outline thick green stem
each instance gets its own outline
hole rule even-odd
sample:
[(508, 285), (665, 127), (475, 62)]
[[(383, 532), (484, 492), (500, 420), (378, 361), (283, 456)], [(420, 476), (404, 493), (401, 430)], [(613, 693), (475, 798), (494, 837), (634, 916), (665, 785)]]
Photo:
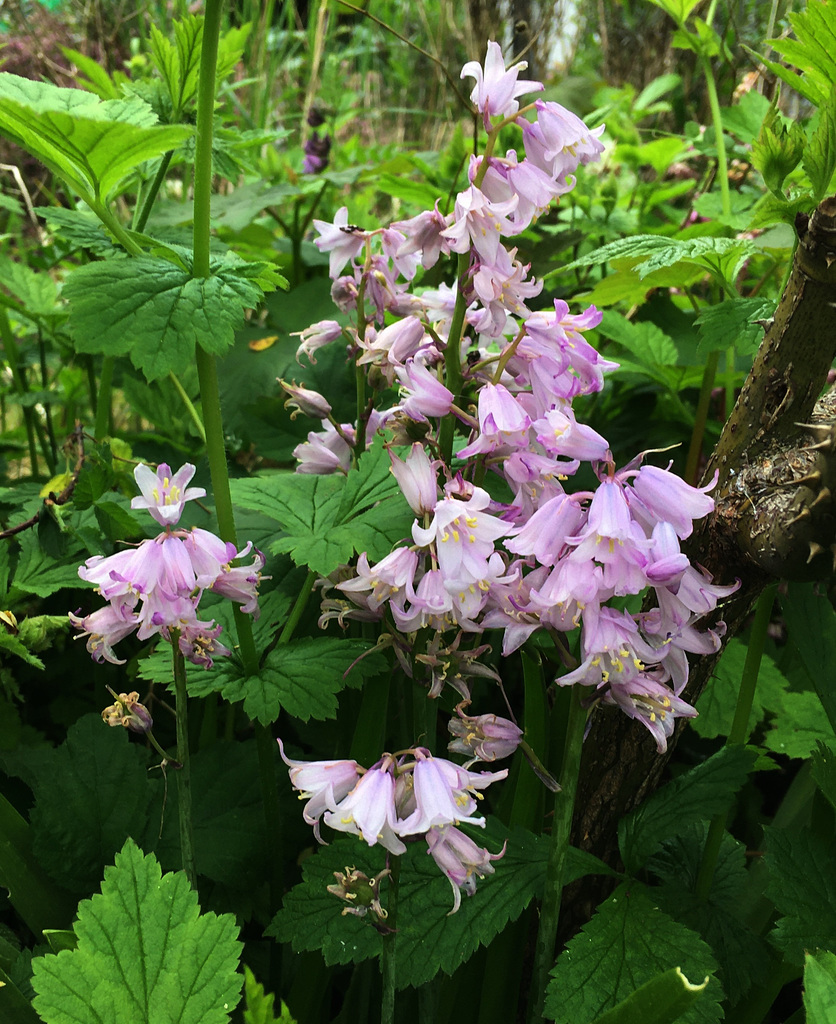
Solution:
[(115, 362), (114, 356), (103, 356), (96, 402), (94, 432), (95, 440), (100, 441), (110, 434), (111, 403), (112, 385)]
[(719, 360), (720, 351), (713, 351), (709, 355), (705, 366), (692, 434), (685, 469), (685, 480), (696, 485), (699, 471), (699, 464), (707, 420), (712, 390)]
[(400, 869), (400, 858), (393, 855), (390, 859), (391, 873), (389, 877), (388, 901), (387, 908), (388, 916), (386, 923), (390, 932), (383, 937), (382, 965), (383, 985), (381, 1016), (381, 1024), (394, 1024), (396, 981), (396, 952), (398, 896)]
[(179, 649), (177, 637), (173, 637), (172, 643), (174, 678), (176, 697), (176, 723), (177, 759), (181, 766), (177, 773), (179, 826), (182, 862), (184, 870), (192, 888), (196, 888), (196, 872), (195, 868), (191, 797), (190, 760), (188, 733), (188, 701), (186, 679), (185, 659)]
[[(777, 587), (774, 583), (766, 588), (759, 598), (752, 627), (732, 725), (726, 742), (727, 746), (744, 745), (748, 736), (749, 722), (766, 638)], [(711, 822), (696, 883), (696, 894), (703, 902), (708, 898), (725, 830), (727, 810), (716, 816)]]
[(542, 1020), (546, 989), (555, 957), (555, 947), (564, 881), (564, 872), (569, 845), (587, 713), (581, 702), (581, 688), (576, 686), (571, 691), (559, 781), (561, 789), (556, 795), (548, 864), (535, 956), (531, 1021)]
[[(194, 195), (193, 274), (197, 278), (210, 276), (210, 210), (212, 171), (212, 145), (216, 71), (222, 0), (206, 0), (198, 92), (194, 170)], [(237, 544), (237, 540), (227, 466), (216, 359), (198, 345), (195, 349), (206, 437), (206, 445), (220, 534), (223, 540)], [(258, 658), (253, 637), (251, 619), (235, 607), (235, 620), (239, 643), (239, 651), (246, 673), (252, 675), (258, 672)]]

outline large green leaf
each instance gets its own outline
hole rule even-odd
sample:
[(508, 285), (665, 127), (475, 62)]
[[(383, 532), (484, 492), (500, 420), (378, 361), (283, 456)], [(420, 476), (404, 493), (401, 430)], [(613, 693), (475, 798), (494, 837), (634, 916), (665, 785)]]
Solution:
[(662, 841), (681, 833), (697, 822), (710, 819), (727, 808), (732, 795), (743, 785), (757, 758), (756, 750), (743, 747), (724, 747), (706, 761), (668, 783), (619, 823), (619, 845), (625, 865), (629, 871), (636, 872)]
[(69, 328), (79, 352), (101, 353), (116, 356), (128, 354), (149, 381), (180, 372), (193, 363), (195, 343), (206, 351), (220, 356), (233, 345), (235, 329), (243, 323), (244, 310), (258, 305), (264, 294), (255, 279), (261, 266), (227, 258), (212, 260), (212, 276), (196, 279), (187, 268), (157, 257), (147, 256), (126, 259), (112, 259), (80, 266), (68, 277), (63, 294), (70, 304)]
[[(37, 859), (56, 881), (75, 893), (88, 893), (100, 878), (104, 867), (121, 847), (127, 836), (141, 832), (152, 796), (147, 774), (147, 759), (144, 751), (130, 742), (124, 729), (108, 729), (97, 714), (81, 717), (71, 728), (63, 745), (49, 752), (49, 759), (35, 775), (35, 803), (31, 813), (33, 848)], [(101, 682), (102, 706), (110, 701)]]
[(802, 11), (790, 14), (789, 18), (793, 31), (793, 36), (769, 40), (771, 47), (783, 56), (789, 65), (802, 71), (800, 75), (777, 61), (763, 60), (771, 71), (815, 105), (823, 104), (829, 95), (836, 77), (836, 10), (832, 4), (811, 0)]
[(836, 854), (831, 837), (825, 838), (808, 830), (783, 830), (771, 828), (767, 832), (766, 859), (770, 876), (767, 892), (782, 915), (769, 937), (792, 963), (802, 963), (805, 950), (813, 951), (818, 948), (836, 950)]
[(695, 322), (699, 327), (700, 342), (699, 351), (703, 353), (726, 350), (732, 346), (738, 354), (751, 357), (757, 350), (764, 335), (764, 327), (759, 321), (769, 320), (775, 312), (776, 304), (774, 299), (738, 298), (727, 298), (716, 305), (704, 307)]
[(814, 203), (819, 203), (830, 190), (830, 185), (836, 166), (836, 87), (835, 85), (820, 109), (818, 124), (803, 155), (802, 165), (811, 183)]
[(596, 1019), (595, 1024), (675, 1024), (700, 997), (708, 984), (708, 976), (700, 983), (691, 983), (678, 966), (654, 977), (628, 996), (615, 1007)]
[(84, 90), (59, 88), (48, 83), (31, 81), (6, 73), (0, 73), (0, 132), (12, 138), (70, 184), (79, 194), (98, 200), (106, 199), (125, 174), (142, 163), (182, 144), (193, 132), (188, 126), (157, 126), (154, 111), (140, 99), (102, 101)]
[(807, 955), (805, 959), (804, 984), (804, 1004), (807, 1016), (807, 1024), (831, 1024), (836, 1018), (836, 954), (829, 951), (819, 951), (814, 955)]
[(337, 693), (347, 686), (360, 684), (362, 679), (385, 670), (386, 662), (380, 653), (369, 654), (371, 643), (361, 640), (350, 640), (333, 637), (301, 638), (276, 647), (270, 652), (256, 675), (245, 677), (235, 663), (220, 663), (213, 672), (195, 673), (189, 678), (189, 692), (197, 696), (218, 690), (226, 700), (234, 702), (243, 700), (246, 713), (266, 725), (277, 720), (282, 709), (303, 721), (332, 718), (337, 710)]
[(818, 695), (833, 730), (836, 731), (836, 688), (831, 684), (836, 675), (836, 614), (826, 595), (817, 593), (812, 584), (791, 583), (785, 596), (781, 597), (781, 605), (787, 628), (789, 641), (798, 651), (810, 680)]
[(722, 989), (715, 977), (717, 966), (709, 948), (698, 935), (659, 910), (648, 891), (637, 883), (628, 883), (619, 887), (599, 909), (594, 917), (568, 945), (557, 961), (547, 991), (545, 1016), (559, 1024), (589, 1024), (664, 971), (679, 967), (687, 977), (700, 983), (707, 975), (710, 982), (699, 1000), (678, 1019), (689, 1024), (714, 1024), (721, 1016)]
[(285, 473), (261, 478), (231, 482), (233, 497), (237, 504), (262, 512), (274, 519), (283, 527), (284, 534), (270, 546), (273, 552), (288, 552), (297, 564), (305, 565), (324, 576), (351, 559), (355, 552), (366, 552), (373, 563), (388, 554), (399, 540), (407, 538), (414, 518), (390, 471), (390, 460), (381, 442), (377, 441), (371, 450), (363, 456), (358, 469), (350, 471), (346, 477), (339, 474), (324, 476)]
[(181, 871), (163, 876), (155, 856), (146, 855), (129, 839), (105, 874), (100, 893), (80, 904), (75, 930), (79, 947), (33, 960), (34, 1007), (47, 1024), (123, 1024), (140, 1021), (153, 1024), (225, 1024), (240, 998), (242, 976), (236, 972), (241, 948), (233, 915), (201, 914), (196, 894)]
[[(450, 884), (429, 855), (424, 842), (411, 843), (403, 857), (399, 887), (396, 983), (399, 988), (426, 983), (440, 970), (449, 975), (481, 945), (487, 944), (510, 921), (516, 919), (542, 887), (548, 855), (548, 840), (519, 829), (508, 832), (494, 820), (490, 820), (484, 836), (473, 829), (474, 841), (497, 853), (507, 839), (505, 857), (492, 863), (496, 873), (480, 881), (475, 895), (464, 899), (458, 912), (450, 914), (454, 900)], [(302, 882), (291, 890), (268, 932), (291, 944), (297, 952), (320, 949), (327, 964), (358, 962), (381, 954), (381, 937), (366, 920), (351, 915), (341, 916), (339, 900), (325, 890), (333, 881), (333, 873), (350, 864), (372, 877), (385, 866), (385, 851), (353, 838), (339, 838), (304, 861)], [(570, 857), (571, 878), (579, 877), (590, 869), (585, 861), (580, 866)], [(382, 882), (382, 902), (386, 906), (388, 882)]]

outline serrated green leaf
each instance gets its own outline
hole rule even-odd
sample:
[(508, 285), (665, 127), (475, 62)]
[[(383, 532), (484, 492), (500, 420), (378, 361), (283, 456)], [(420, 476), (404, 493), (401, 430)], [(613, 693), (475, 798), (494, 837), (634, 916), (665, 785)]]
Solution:
[(21, 550), (17, 568), (12, 584), (13, 589), (23, 594), (34, 594), (39, 597), (46, 597), (63, 588), (79, 588), (83, 586), (78, 576), (78, 567), (86, 556), (80, 545), (75, 545), (58, 561), (43, 551), (36, 535), (31, 530), (19, 535)]
[(804, 152), (802, 163), (803, 168), (811, 182), (814, 203), (819, 203), (830, 190), (830, 185), (836, 166), (836, 87), (834, 87), (824, 104), (820, 107), (818, 124)]
[(836, 753), (830, 748), (819, 742), (817, 749), (812, 752), (812, 758), (811, 773), (814, 780), (823, 794), (836, 810)]
[(234, 503), (267, 514), (282, 526), (284, 533), (271, 547), (273, 552), (289, 553), (297, 564), (306, 565), (323, 576), (350, 560), (355, 552), (367, 552), (371, 564), (384, 557), (398, 541), (409, 536), (414, 517), (390, 472), (390, 461), (381, 440), (377, 439), (371, 450), (365, 454), (358, 468), (350, 471), (346, 478), (341, 475), (319, 476), (303, 474), (286, 474), (231, 482)]
[[(691, 727), (703, 738), (715, 738), (719, 736), (728, 736), (734, 715), (747, 648), (739, 639), (733, 639), (726, 646), (715, 671), (698, 703), (699, 716), (691, 723)], [(789, 684), (772, 659), (763, 654), (747, 730), (748, 736), (764, 718), (767, 711), (779, 708), (782, 696)]]
[(709, 948), (698, 935), (672, 919), (655, 906), (650, 893), (637, 883), (628, 883), (619, 887), (578, 935), (570, 941), (554, 967), (547, 992), (545, 1016), (559, 1024), (589, 1024), (663, 971), (679, 966), (688, 977), (701, 979), (709, 975), (709, 984), (701, 998), (679, 1019), (690, 1024), (712, 1024), (720, 1019), (722, 990), (716, 978), (717, 965)]
[(631, 355), (650, 366), (675, 366), (678, 359), (678, 352), (672, 338), (661, 330), (656, 324), (644, 321), (635, 322), (629, 320), (622, 314), (609, 310), (604, 312), (602, 321), (598, 329), (603, 334), (625, 348)]
[(706, 354), (715, 351), (724, 351), (733, 346), (736, 353), (746, 356), (754, 354), (759, 346), (764, 334), (764, 327), (755, 321), (771, 319), (775, 312), (776, 301), (772, 299), (748, 298), (724, 298), (718, 305), (705, 307), (694, 322), (700, 327), (700, 342), (698, 351)]
[(43, 670), (44, 665), (43, 661), (34, 654), (30, 652), (23, 642), (15, 635), (11, 633), (0, 622), (0, 652), (3, 656), (0, 661), (5, 661), (5, 655), (10, 654), (20, 658), (33, 667)]
[(182, 144), (193, 132), (185, 126), (157, 126), (156, 116), (148, 105), (138, 99), (101, 101), (92, 94), (76, 89), (63, 89), (44, 82), (36, 82), (0, 71), (0, 130), (26, 149), (67, 182), (81, 195), (99, 200), (106, 199), (125, 174), (142, 163)]
[(700, 983), (690, 983), (678, 966), (659, 975), (647, 982), (612, 1009), (596, 1019), (595, 1024), (676, 1024), (699, 998), (709, 983), (708, 976)]
[(662, 885), (651, 890), (661, 909), (702, 936), (711, 948), (719, 964), (719, 975), (731, 1004), (735, 1005), (752, 989), (765, 983), (770, 956), (766, 942), (746, 924), (750, 900), (745, 848), (727, 833), (723, 835), (708, 894), (705, 898), (697, 892), (709, 825), (702, 823), (691, 828), (679, 836), (665, 841), (659, 851), (649, 859), (647, 869), (661, 879)]
[(194, 98), (197, 89), (200, 57), (203, 34), (204, 18), (187, 14), (173, 22), (174, 43), (152, 23), (150, 40), (152, 59), (160, 74), (173, 107), (172, 120), (177, 121), (188, 103)]
[(79, 76), (75, 79), (87, 89), (104, 100), (115, 100), (121, 98), (121, 93), (115, 82), (101, 66), (92, 58), (82, 52), (61, 45), (61, 51), (67, 59), (74, 63), (82, 74), (87, 76), (87, 82)]
[(116, 356), (130, 354), (132, 361), (150, 382), (193, 364), (195, 343), (216, 356), (225, 353), (234, 342), (234, 331), (242, 324), (244, 310), (259, 305), (263, 295), (243, 261), (212, 260), (213, 272), (209, 278), (193, 278), (188, 270), (157, 257), (146, 256), (127, 259), (113, 259), (80, 266), (68, 276), (63, 294), (70, 304), (69, 330), (79, 351)]
[[(32, 843), (37, 859), (55, 880), (74, 893), (88, 893), (100, 878), (105, 865), (145, 818), (153, 793), (148, 781), (144, 751), (130, 743), (125, 730), (108, 728), (97, 714), (83, 716), (71, 727), (63, 744), (51, 752), (45, 771), (39, 772), (34, 783), (35, 803), (31, 813)], [(110, 701), (102, 684), (102, 704)]]
[[(399, 884), (396, 983), (399, 988), (422, 985), (441, 971), (449, 975), (481, 945), (486, 945), (510, 921), (516, 919), (542, 887), (548, 853), (548, 840), (517, 828), (509, 833), (491, 819), (485, 836), (474, 831), (476, 842), (497, 853), (507, 837), (505, 857), (492, 863), (496, 873), (480, 881), (475, 895), (464, 899), (458, 913), (450, 914), (454, 902), (451, 887), (421, 843), (411, 844), (403, 857)], [(328, 964), (359, 962), (381, 954), (381, 936), (365, 921), (352, 915), (341, 916), (341, 902), (325, 890), (333, 881), (333, 873), (350, 864), (372, 877), (384, 868), (385, 852), (356, 840), (339, 838), (303, 863), (303, 882), (290, 891), (267, 933), (292, 943), (295, 951), (320, 949)], [(381, 887), (384, 906), (388, 897), (385, 880)]]
[(701, 0), (650, 0), (658, 7), (659, 7), (667, 13), (675, 20), (678, 25), (682, 25), (687, 19), (691, 13)]
[(781, 596), (781, 604), (788, 632), (788, 639), (798, 651), (808, 676), (821, 701), (832, 728), (836, 732), (836, 689), (830, 683), (836, 676), (836, 614), (826, 595), (816, 593), (813, 584), (790, 583), (785, 596)]
[(822, 950), (813, 955), (809, 954), (805, 955), (804, 984), (804, 1005), (806, 1012), (806, 1024), (831, 1024), (836, 1018), (836, 956), (833, 952)]
[(764, 746), (768, 749), (792, 758), (809, 758), (819, 742), (836, 746), (836, 736), (823, 711), (821, 700), (815, 692), (786, 692), (780, 697), (776, 716), (764, 738)]
[(752, 163), (762, 175), (767, 186), (778, 198), (783, 198), (782, 188), (785, 179), (792, 172), (802, 159), (807, 144), (803, 126), (793, 121), (788, 129), (776, 107), (770, 107), (765, 117), (757, 138), (752, 147)]
[(807, 5), (803, 11), (790, 14), (789, 19), (792, 26), (794, 38), (790, 37), (768, 40), (772, 48), (787, 59), (787, 63), (803, 72), (800, 76), (777, 61), (764, 61), (775, 74), (815, 105), (823, 104), (829, 95), (836, 77), (836, 12), (831, 4), (814, 2)]
[(332, 718), (337, 710), (336, 694), (346, 686), (355, 685), (365, 678), (385, 670), (386, 662), (381, 654), (368, 654), (372, 646), (371, 642), (327, 637), (298, 639), (274, 648), (268, 655), (258, 674), (250, 677), (228, 673), (218, 678), (220, 693), (231, 702), (243, 700), (246, 713), (266, 725), (276, 720), (282, 709), (303, 721)]
[(769, 880), (766, 891), (782, 915), (769, 937), (792, 963), (802, 964), (805, 950), (836, 949), (836, 853), (831, 839), (820, 836), (809, 830), (786, 830), (768, 828), (765, 860), (769, 869)]
[(123, 1024), (127, 1021), (190, 1024), (225, 1024), (239, 1000), (242, 978), (236, 971), (241, 948), (233, 915), (200, 914), (197, 898), (182, 871), (163, 876), (155, 856), (146, 855), (129, 839), (105, 874), (100, 893), (80, 904), (75, 930), (79, 948), (33, 960), (34, 1007), (47, 1024)]
[(629, 871), (635, 873), (664, 839), (680, 834), (696, 822), (710, 819), (727, 808), (731, 796), (744, 784), (757, 759), (756, 750), (744, 747), (724, 747), (706, 761), (668, 783), (619, 822), (619, 845), (625, 865)]
[[(21, 312), (33, 319), (50, 319), (62, 315), (62, 311), (58, 306), (58, 297), (57, 286), (48, 273), (37, 272), (24, 264), (13, 260), (0, 252), (0, 282), (3, 288), (8, 290), (20, 304)], [(0, 293), (0, 302), (2, 302), (2, 293)]]
[(114, 243), (108, 238), (98, 218), (82, 211), (51, 207), (39, 207), (35, 212), (47, 222), (49, 229), (74, 246), (88, 250), (98, 256), (115, 251)]
[(297, 1024), (285, 1003), (281, 1001), (281, 1013), (279, 1017), (274, 1016), (274, 1008), (275, 994), (265, 994), (264, 988), (256, 979), (252, 971), (245, 964), (244, 969), (244, 989), (245, 1005), (243, 1011), (243, 1018), (244, 1024)]

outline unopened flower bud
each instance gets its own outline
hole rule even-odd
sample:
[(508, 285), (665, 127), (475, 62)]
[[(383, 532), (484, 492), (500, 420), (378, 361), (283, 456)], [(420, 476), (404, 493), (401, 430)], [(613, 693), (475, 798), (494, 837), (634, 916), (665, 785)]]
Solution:
[(465, 715), (461, 704), (455, 708), (459, 717), (449, 720), (448, 730), (455, 737), (448, 745), (448, 751), (472, 757), (482, 761), (492, 761), (510, 756), (517, 748), (522, 738), (523, 733), (516, 724), (507, 719), (491, 714), (476, 716)]
[(331, 412), (332, 408), (325, 398), (317, 392), (294, 384), (289, 384), (279, 378), (279, 383), (289, 397), (285, 403), (285, 408), (290, 408), (294, 410), (291, 414), (291, 419), (295, 419), (299, 412), (319, 420), (326, 419)]
[(147, 708), (139, 702), (139, 694), (135, 691), (128, 694), (123, 693), (117, 694), (109, 687), (107, 688), (115, 699), (115, 703), (102, 711), (102, 720), (110, 726), (122, 726), (138, 733), (147, 733), (153, 728), (153, 719)]

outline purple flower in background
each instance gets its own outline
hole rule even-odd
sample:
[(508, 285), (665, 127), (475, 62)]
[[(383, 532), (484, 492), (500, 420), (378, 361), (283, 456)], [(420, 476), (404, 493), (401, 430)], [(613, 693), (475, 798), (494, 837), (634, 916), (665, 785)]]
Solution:
[(488, 762), (510, 756), (518, 747), (523, 735), (522, 731), (513, 721), (490, 714), (471, 716), (465, 714), (461, 703), (456, 709), (459, 718), (451, 718), (448, 723), (448, 730), (455, 738), (448, 743), (448, 750), (453, 753), (457, 753), (479, 760)]
[(303, 163), (303, 174), (314, 174), (321, 173), (328, 165), (332, 140), (329, 134), (320, 135), (314, 130), (305, 143), (304, 148), (305, 157)]
[(300, 799), (308, 801), (303, 809), (303, 819), (314, 828), (316, 836), (319, 841), (319, 824), (322, 814), (326, 811), (335, 811), (340, 802), (351, 792), (361, 776), (362, 767), (352, 760), (330, 760), (309, 762), (293, 760), (286, 756), (282, 740), (278, 739), (281, 756), (290, 769), (289, 773), (291, 785), (300, 793)]

